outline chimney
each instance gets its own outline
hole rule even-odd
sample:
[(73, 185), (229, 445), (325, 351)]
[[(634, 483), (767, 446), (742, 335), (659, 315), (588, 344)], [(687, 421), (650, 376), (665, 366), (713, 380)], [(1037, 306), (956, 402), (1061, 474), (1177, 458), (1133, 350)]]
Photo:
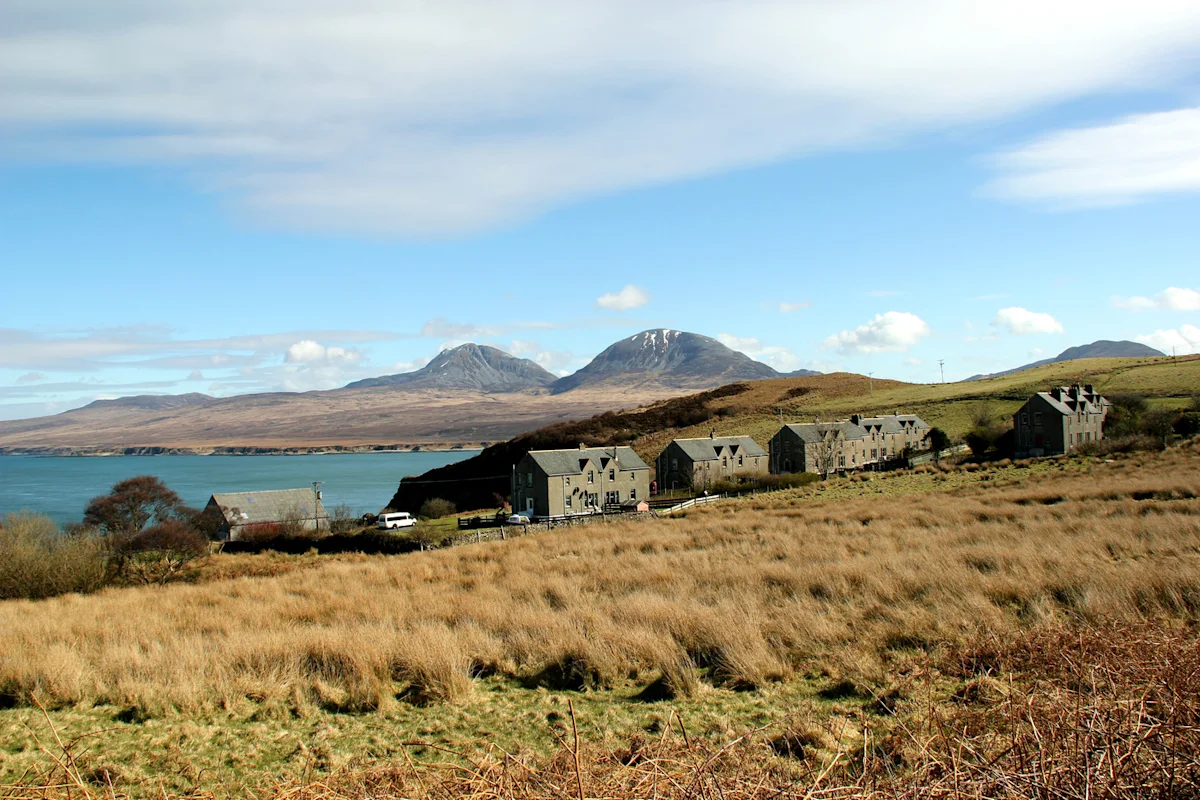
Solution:
[(856, 413), (851, 416), (850, 421), (856, 425), (860, 424), (861, 414)]
[(579, 450), (583, 450), (587, 449), (585, 444), (580, 442), (578, 446)]

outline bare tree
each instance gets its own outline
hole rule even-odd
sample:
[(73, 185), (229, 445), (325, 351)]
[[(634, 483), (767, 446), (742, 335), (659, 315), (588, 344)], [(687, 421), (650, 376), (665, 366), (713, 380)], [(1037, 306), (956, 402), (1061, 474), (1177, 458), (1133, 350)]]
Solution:
[(817, 442), (811, 444), (814, 450), (814, 461), (818, 472), (824, 480), (841, 465), (841, 460), (844, 455), (845, 438), (841, 423), (835, 422), (822, 422), (816, 421), (813, 428), (817, 436)]

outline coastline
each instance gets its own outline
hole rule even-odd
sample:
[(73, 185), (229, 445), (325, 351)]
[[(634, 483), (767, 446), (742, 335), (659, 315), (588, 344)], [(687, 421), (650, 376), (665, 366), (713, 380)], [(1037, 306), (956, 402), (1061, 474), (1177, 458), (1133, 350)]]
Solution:
[(478, 452), (484, 448), (485, 443), (473, 442), (468, 443), (350, 445), (288, 446), (241, 446), (237, 445), (192, 447), (146, 446), (117, 447), (113, 448), (56, 446), (38, 447), (0, 447), (0, 456), (84, 457), (170, 456), (177, 455), (200, 456), (265, 456), (398, 453), (437, 452)]

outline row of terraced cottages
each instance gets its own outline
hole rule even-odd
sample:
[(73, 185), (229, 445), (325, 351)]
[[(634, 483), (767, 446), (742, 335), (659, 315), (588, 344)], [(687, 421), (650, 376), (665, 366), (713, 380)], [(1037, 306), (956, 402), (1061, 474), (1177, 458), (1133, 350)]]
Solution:
[[(714, 436), (673, 440), (656, 459), (655, 491), (683, 489), (701, 491), (721, 481), (750, 480), (764, 475), (803, 472), (826, 474), (874, 467), (903, 458), (905, 453), (927, 449), (930, 426), (917, 416), (896, 414), (876, 417), (853, 416), (848, 420), (785, 425), (771, 439), (766, 451), (749, 436)], [(650, 467), (629, 447), (588, 448), (581, 445), (578, 449), (530, 451), (514, 466), (511, 483), (512, 510), (538, 519), (596, 513), (601, 509), (643, 510), (651, 491)]]

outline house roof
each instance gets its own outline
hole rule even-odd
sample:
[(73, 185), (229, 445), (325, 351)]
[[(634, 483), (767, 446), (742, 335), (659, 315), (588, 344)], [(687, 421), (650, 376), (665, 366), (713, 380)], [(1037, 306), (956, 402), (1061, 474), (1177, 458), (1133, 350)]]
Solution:
[(784, 427), (789, 429), (803, 441), (807, 443), (816, 443), (821, 441), (822, 435), (830, 431), (839, 431), (846, 440), (865, 438), (867, 433), (864, 428), (847, 420), (835, 422), (819, 423), (788, 424)]
[(614, 451), (619, 469), (629, 471), (648, 470), (649, 466), (628, 446), (616, 447), (531, 451), (527, 455), (549, 476), (581, 474), (589, 462), (598, 462), (607, 468), (607, 461), (612, 459)]
[(879, 427), (884, 433), (893, 434), (900, 434), (905, 432), (905, 423), (909, 423), (911, 427), (919, 430), (931, 428), (919, 416), (913, 415), (885, 415), (859, 419), (859, 424), (865, 427), (869, 425)]
[(728, 436), (726, 437), (710, 437), (675, 439), (672, 443), (679, 447), (693, 462), (702, 461), (714, 461), (729, 455), (764, 456), (768, 454), (750, 436)]
[(209, 503), (215, 502), (227, 522), (233, 526), (284, 521), (297, 516), (312, 520), (314, 503), (316, 501), (318, 519), (328, 519), (329, 515), (320, 500), (315, 500), (312, 488), (213, 494)]
[[(1054, 410), (1064, 416), (1072, 416), (1077, 413), (1082, 412), (1097, 414), (1103, 413), (1101, 406), (1081, 398), (1077, 399), (1065, 397), (1061, 400), (1054, 397), (1050, 392), (1038, 392), (1035, 396), (1040, 398)], [(1103, 397), (1099, 399), (1107, 403)]]

